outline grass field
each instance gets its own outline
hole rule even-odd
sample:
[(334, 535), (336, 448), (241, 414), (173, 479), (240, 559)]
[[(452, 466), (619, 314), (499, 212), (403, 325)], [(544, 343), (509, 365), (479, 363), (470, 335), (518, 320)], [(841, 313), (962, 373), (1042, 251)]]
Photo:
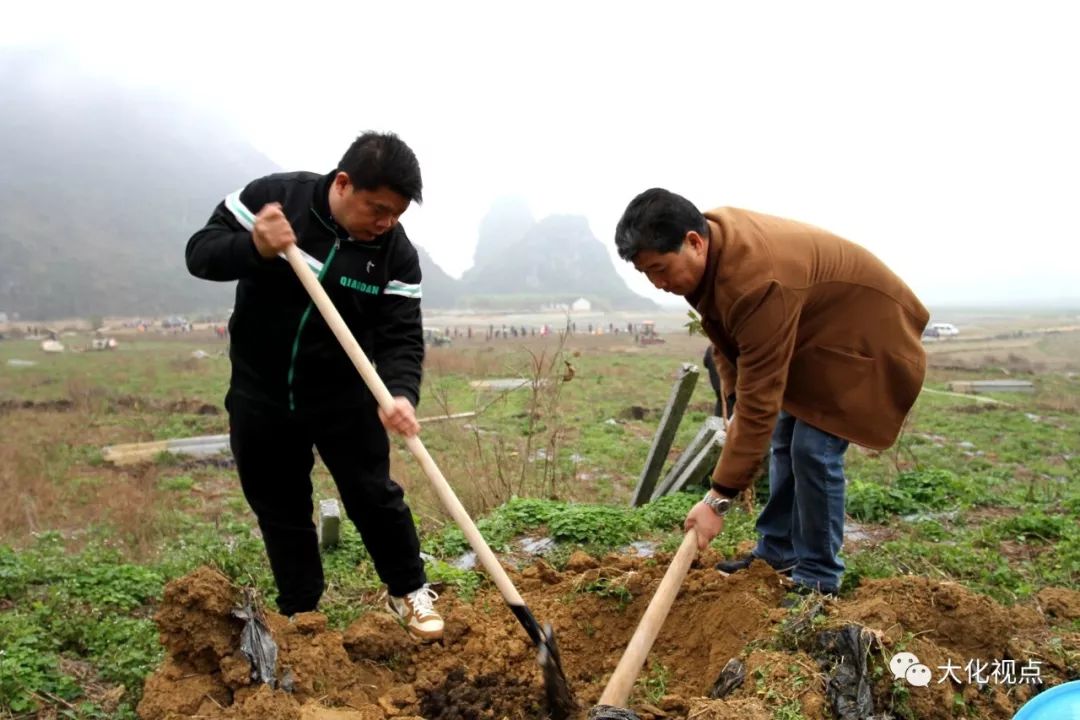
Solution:
[[(0, 341), (0, 619), (0, 717), (133, 717), (143, 680), (162, 659), (152, 615), (166, 582), (206, 563), (272, 598), (272, 584), (259, 537), (230, 465), (163, 455), (153, 462), (119, 469), (103, 462), (105, 445), (228, 432), (222, 401), (230, 373), (224, 340), (198, 332), (184, 335), (124, 337), (115, 351), (44, 354), (33, 340)], [(1033, 395), (996, 396), (997, 404), (937, 393), (923, 393), (897, 446), (881, 454), (854, 448), (848, 453), (849, 509), (853, 531), (846, 548), (846, 593), (864, 579), (913, 574), (959, 582), (1004, 603), (1023, 602), (1048, 585), (1075, 588), (1080, 580), (1080, 332), (1052, 319), (997, 324), (984, 340), (932, 344), (928, 389), (941, 391), (953, 379), (1021, 377), (1036, 383)], [(685, 495), (641, 511), (626, 508), (681, 362), (701, 362), (703, 338), (670, 333), (665, 344), (639, 348), (625, 334), (458, 342), (429, 350), (420, 416), (476, 411), (475, 419), (429, 424), (423, 441), (491, 543), (508, 552), (514, 537), (543, 529), (560, 542), (552, 562), (562, 562), (579, 546), (598, 555), (645, 536), (670, 549), (680, 538), (679, 522), (695, 496)], [(420, 470), (399, 443), (393, 453), (393, 474), (408, 492), (434, 578), (467, 593), (486, 580), (450, 564), (466, 545), (444, 515)], [(340, 627), (372, 605), (379, 585), (355, 532), (346, 523), (342, 547), (326, 556), (328, 588), (322, 609)], [(706, 378), (701, 378), (680, 428), (670, 459), (693, 437), (715, 402)], [(715, 547), (730, 553), (753, 538), (752, 515), (736, 510)], [(495, 391), (473, 388), (471, 380), (512, 377), (533, 379), (523, 390)], [(320, 464), (314, 481), (318, 498), (335, 497), (334, 486)], [(72, 347), (86, 339), (65, 338)]]

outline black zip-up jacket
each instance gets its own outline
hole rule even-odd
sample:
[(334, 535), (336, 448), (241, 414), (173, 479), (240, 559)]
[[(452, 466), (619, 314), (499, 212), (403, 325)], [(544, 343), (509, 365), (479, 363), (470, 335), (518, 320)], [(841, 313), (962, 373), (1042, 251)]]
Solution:
[(251, 234), (255, 214), (267, 203), (279, 202), (297, 237), (297, 245), (366, 354), (371, 359), (392, 395), (408, 397), (414, 406), (418, 403), (424, 350), (420, 305), (421, 277), (418, 255), (400, 224), (370, 242), (355, 241), (331, 218), (327, 194), (333, 176), (301, 172), (272, 175), (257, 179), (219, 204), (204, 227), (193, 235), (186, 246), (188, 270), (197, 277), (218, 281), (239, 280), (230, 324), (231, 395), (294, 410), (368, 406), (374, 399), (284, 257), (264, 259), (257, 253)]

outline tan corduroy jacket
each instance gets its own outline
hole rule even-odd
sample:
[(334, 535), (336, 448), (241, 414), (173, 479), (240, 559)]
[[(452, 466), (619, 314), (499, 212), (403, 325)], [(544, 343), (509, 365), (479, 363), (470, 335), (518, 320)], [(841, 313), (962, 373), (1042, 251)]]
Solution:
[(736, 393), (736, 413), (712, 480), (723, 486), (741, 489), (751, 484), (781, 409), (813, 426), (863, 446), (882, 450), (895, 442), (905, 418), (920, 391), (927, 366), (921, 336), (930, 315), (911, 289), (868, 250), (820, 229), (802, 223), (735, 208), (722, 208), (704, 213), (711, 227), (707, 264), (702, 284), (686, 299), (700, 312), (703, 326), (712, 343), (724, 393)]

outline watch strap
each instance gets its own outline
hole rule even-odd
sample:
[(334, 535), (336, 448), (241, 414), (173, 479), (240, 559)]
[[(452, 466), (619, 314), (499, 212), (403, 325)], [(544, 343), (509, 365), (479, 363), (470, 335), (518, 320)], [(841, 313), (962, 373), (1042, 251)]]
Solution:
[(729, 499), (735, 497), (739, 494), (739, 490), (730, 488), (720, 485), (715, 482), (711, 482), (711, 489), (718, 494)]

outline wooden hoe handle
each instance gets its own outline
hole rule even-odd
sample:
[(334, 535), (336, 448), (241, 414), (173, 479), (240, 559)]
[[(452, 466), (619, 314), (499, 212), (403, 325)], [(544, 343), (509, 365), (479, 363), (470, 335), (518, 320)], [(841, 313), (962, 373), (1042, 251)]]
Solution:
[[(524, 606), (524, 601), (418, 436), (405, 438), (405, 444), (419, 462), (445, 508), (460, 528), (484, 568), (491, 577), (507, 604), (514, 606)], [(359, 345), (314, 273), (308, 266), (295, 245), (289, 245), (284, 253), (286, 258), (330, 328), (357, 369), (382, 409), (388, 412), (394, 409), (394, 400), (373, 366)]]
[(685, 534), (681, 544), (642, 617), (599, 701), (600, 705), (624, 707), (637, 677), (678, 593), (697, 551), (697, 531), (692, 529)]

